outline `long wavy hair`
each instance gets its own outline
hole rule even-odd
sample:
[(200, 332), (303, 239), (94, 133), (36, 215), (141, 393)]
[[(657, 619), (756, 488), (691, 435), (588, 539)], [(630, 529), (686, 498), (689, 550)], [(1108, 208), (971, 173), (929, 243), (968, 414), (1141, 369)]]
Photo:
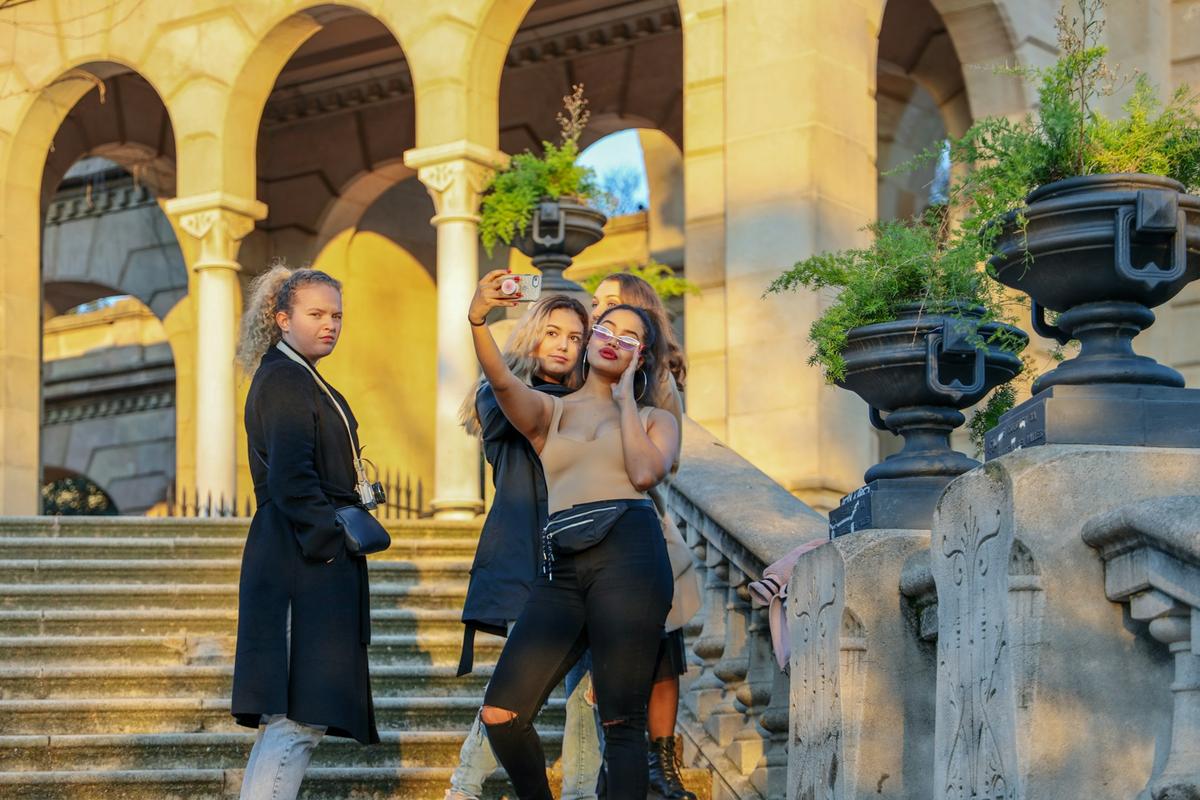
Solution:
[(620, 287), (619, 292), (622, 303), (640, 308), (648, 312), (654, 322), (665, 347), (665, 362), (680, 392), (685, 389), (688, 368), (686, 356), (677, 338), (662, 300), (649, 283), (640, 277), (628, 272), (616, 272), (605, 277), (602, 282), (615, 281)]
[[(575, 313), (582, 321), (583, 339), (580, 346), (580, 360), (586, 343), (589, 326), (589, 314), (579, 301), (564, 295), (552, 295), (541, 299), (533, 304), (526, 315), (514, 327), (506, 343), (502, 354), (508, 367), (518, 379), (527, 384), (532, 383), (539, 366), (536, 353), (544, 338), (551, 314), (556, 310), (565, 309)], [(459, 411), (459, 421), (470, 435), (478, 436), (482, 432), (475, 401), (479, 388), (487, 379), (481, 378), (479, 383), (462, 402)], [(563, 384), (574, 391), (582, 383), (578, 369), (573, 369), (564, 377)]]
[(267, 270), (252, 281), (248, 289), (248, 297), (242, 317), (236, 360), (245, 374), (253, 374), (265, 353), (281, 339), (282, 332), (276, 321), (276, 314), (281, 311), (291, 313), (296, 291), (302, 287), (315, 284), (329, 285), (340, 292), (342, 287), (341, 283), (323, 271), (311, 269), (291, 269), (283, 261), (275, 261)]
[(665, 384), (668, 371), (668, 352), (666, 340), (652, 314), (645, 309), (631, 304), (624, 303), (607, 308), (596, 321), (597, 325), (602, 324), (606, 318), (616, 311), (623, 310), (635, 313), (642, 322), (644, 333), (642, 340), (643, 349), (640, 355), (644, 363), (637, 370), (645, 375), (640, 383), (636, 374), (634, 381), (634, 392), (638, 405), (661, 407), (662, 398), (659, 397), (656, 388)]

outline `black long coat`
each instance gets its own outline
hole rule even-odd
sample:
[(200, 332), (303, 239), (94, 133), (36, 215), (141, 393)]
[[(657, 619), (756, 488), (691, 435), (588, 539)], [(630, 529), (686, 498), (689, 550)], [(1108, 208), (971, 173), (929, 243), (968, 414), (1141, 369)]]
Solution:
[[(474, 632), (478, 630), (506, 636), (507, 623), (516, 619), (524, 606), (540, 563), (540, 535), (547, 518), (547, 491), (540, 459), (524, 435), (511, 424), (500, 408), (491, 385), (484, 381), (476, 394), (476, 409), (480, 420), (484, 454), (493, 469), (495, 499), (483, 526), (473, 564), (462, 616), (466, 628), (458, 675), (466, 674), (472, 670)], [(542, 383), (534, 386), (540, 391), (557, 396), (568, 394), (572, 390), (557, 384)]]
[[(256, 727), (262, 714), (284, 714), (296, 722), (328, 726), (328, 733), (368, 743), (378, 742), (367, 663), (370, 628), (366, 559), (345, 553), (342, 531), (335, 520), (334, 508), (357, 501), (353, 457), (344, 423), (333, 403), (304, 368), (273, 347), (267, 352), (253, 378), (245, 410), (251, 470), (258, 506), (250, 527), (243, 555), (239, 592), (239, 615), (231, 710), (240, 725)], [(357, 425), (345, 399), (333, 389), (357, 436)], [(291, 649), (287, 648), (287, 620), (291, 607)]]

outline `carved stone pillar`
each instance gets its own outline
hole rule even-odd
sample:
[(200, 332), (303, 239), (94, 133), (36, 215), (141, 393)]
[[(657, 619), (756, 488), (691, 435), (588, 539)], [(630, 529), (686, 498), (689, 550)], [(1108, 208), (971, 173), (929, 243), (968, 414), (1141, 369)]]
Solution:
[(789, 674), (778, 668), (772, 654), (770, 664), (772, 671), (768, 705), (758, 717), (758, 724), (766, 739), (761, 757), (751, 776), (751, 782), (765, 798), (784, 797), (787, 784), (790, 684)]
[(164, 208), (180, 229), (192, 239), (183, 250), (196, 274), (193, 285), (196, 328), (195, 471), (199, 505), (215, 510), (234, 502), (236, 494), (236, 437), (238, 421), (235, 356), (241, 301), (239, 277), (240, 265), (236, 259), (241, 240), (253, 230), (255, 221), (265, 218), (268, 210), (263, 203), (218, 192), (168, 200)]
[(748, 638), (747, 634), (750, 606), (746, 589), (747, 577), (732, 564), (729, 568), (729, 583), (725, 625), (725, 644), (721, 660), (713, 668), (714, 675), (722, 682), (723, 688), (718, 703), (704, 722), (706, 731), (722, 747), (728, 746), (744, 722), (743, 712), (736, 705), (737, 694), (744, 684), (749, 666)]
[(477, 440), (463, 432), (457, 418), (457, 409), (478, 378), (478, 368), (466, 315), (469, 302), (479, 278), (478, 213), (481, 195), (496, 168), (504, 162), (504, 154), (464, 141), (405, 152), (405, 164), (415, 170), (432, 198), (437, 212), (431, 220), (437, 231), (437, 282), (438, 294), (437, 327), (438, 366), (435, 441), (435, 469), (432, 507), (435, 518), (468, 519), (483, 511), (479, 479), (479, 448)]

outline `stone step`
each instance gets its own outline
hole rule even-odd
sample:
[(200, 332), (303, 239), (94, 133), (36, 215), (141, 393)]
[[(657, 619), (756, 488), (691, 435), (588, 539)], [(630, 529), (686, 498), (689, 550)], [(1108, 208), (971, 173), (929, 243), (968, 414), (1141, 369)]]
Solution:
[[(236, 632), (237, 614), (235, 610), (222, 608), (169, 609), (28, 609), (0, 610), (0, 636), (53, 635), (111, 635), (232, 634)], [(460, 611), (451, 608), (433, 609), (393, 609), (375, 609), (372, 613), (373, 631), (381, 635), (405, 633), (456, 633), (461, 636)]]
[[(192, 800), (231, 800), (239, 795), (242, 769), (179, 769), (175, 770), (132, 770), (128, 771), (0, 773), (0, 796), (32, 800)], [(373, 768), (314, 768), (308, 770), (300, 795), (301, 800), (410, 800), (442, 798), (452, 772), (451, 767)], [(492, 777), (485, 787), (484, 800), (496, 800), (511, 796), (507, 783), (498, 777)]]
[[(170, 697), (106, 698), (60, 698), (41, 700), (0, 700), (0, 730), (7, 734), (158, 733), (231, 732), (240, 729), (229, 712), (229, 697), (177, 698)], [(374, 701), (377, 723), (380, 730), (468, 730), (480, 706), (482, 698), (477, 697), (376, 697)], [(552, 697), (539, 717), (538, 724), (550, 728), (561, 728), (565, 700)]]
[[(0, 517), (0, 537), (38, 537), (42, 538), (110, 536), (123, 538), (138, 537), (228, 537), (244, 540), (250, 524), (249, 518), (206, 519), (202, 518), (121, 517), (81, 517)], [(482, 523), (476, 520), (454, 521), (427, 519), (412, 520), (384, 520), (385, 526), (394, 538), (417, 538), (441, 540), (464, 537), (478, 538)]]
[[(76, 584), (0, 583), (0, 609), (103, 609), (107, 608), (162, 609), (237, 608), (237, 582), (230, 583), (186, 585), (166, 583), (154, 584)], [(466, 596), (467, 574), (457, 580), (435, 581), (425, 580), (420, 583), (398, 583), (371, 581), (371, 608), (423, 609), (461, 609)]]
[[(117, 665), (176, 665), (232, 663), (236, 639), (234, 635), (209, 634), (205, 635), (185, 634), (167, 636), (145, 635), (109, 636), (30, 636), (0, 637), (0, 650), (4, 664), (12, 666), (31, 665), (104, 664)], [(457, 633), (410, 634), (373, 635), (369, 651), (371, 662), (381, 664), (409, 663), (443, 665), (458, 664), (463, 636)], [(504, 641), (497, 637), (478, 637), (475, 644), (475, 655), (482, 659), (497, 657)]]
[[(214, 536), (135, 537), (119, 536), (82, 536), (78, 537), (0, 536), (0, 559), (113, 558), (240, 558), (245, 538)], [(386, 552), (370, 556), (372, 560), (411, 560), (431, 556), (445, 556), (472, 557), (478, 544), (477, 536), (471, 534), (444, 538), (393, 537), (392, 545)]]
[[(96, 559), (69, 558), (65, 559), (0, 559), (0, 584), (23, 585), (43, 583), (66, 584), (119, 583), (125, 585), (172, 583), (183, 585), (208, 585), (238, 581), (241, 567), (241, 559)], [(427, 580), (436, 582), (459, 578), (465, 580), (471, 567), (471, 560), (457, 557), (430, 556), (414, 561), (379, 560), (370, 562), (369, 573), (372, 579), (403, 585)]]
[[(34, 800), (219, 800), (234, 800), (240, 791), (242, 773), (240, 769), (185, 769), (163, 770), (19, 772), (0, 773), (0, 796)], [(308, 770), (299, 796), (300, 800), (439, 800), (443, 798), (453, 767), (314, 767)], [(701, 770), (683, 770), (684, 781), (697, 795), (699, 800), (711, 800), (711, 778)], [(502, 772), (498, 771), (486, 781), (482, 800), (500, 800), (514, 796)], [(554, 797), (558, 797), (561, 784), (560, 771), (556, 768), (550, 771), (550, 784)], [(646, 800), (661, 800), (653, 792)]]
[[(214, 665), (159, 666), (70, 665), (64, 666), (0, 666), (0, 699), (60, 699), (73, 696), (86, 697), (184, 697), (229, 696), (231, 689), (233, 666), (229, 663)], [(479, 658), (472, 674), (456, 677), (456, 665), (398, 664), (374, 664), (371, 668), (371, 684), (375, 696), (482, 697), (494, 664)]]
[[(70, 770), (86, 764), (91, 770), (170, 769), (193, 768), (198, 765), (216, 769), (243, 768), (256, 735), (246, 728), (236, 732), (208, 733), (41, 735), (0, 736), (0, 771), (45, 771)], [(467, 730), (448, 731), (382, 731), (379, 745), (364, 747), (353, 741), (338, 737), (326, 737), (315, 751), (312, 763), (314, 767), (444, 767), (456, 764)], [(562, 738), (561, 730), (549, 729), (540, 731), (548, 759), (558, 759)]]

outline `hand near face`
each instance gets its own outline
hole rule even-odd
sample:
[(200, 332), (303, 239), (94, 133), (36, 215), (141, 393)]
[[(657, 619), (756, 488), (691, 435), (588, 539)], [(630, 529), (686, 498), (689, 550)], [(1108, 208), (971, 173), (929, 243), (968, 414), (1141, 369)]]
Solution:
[(634, 392), (635, 377), (639, 366), (640, 352), (635, 354), (630, 359), (629, 363), (622, 373), (621, 377), (612, 387), (613, 398), (618, 404), (627, 401), (636, 403)]
[(484, 276), (479, 282), (468, 309), (468, 320), (475, 322), (484, 320), (487, 314), (492, 308), (517, 306), (520, 295), (504, 294), (501, 290), (501, 285), (504, 279), (509, 274), (507, 270), (493, 270)]

